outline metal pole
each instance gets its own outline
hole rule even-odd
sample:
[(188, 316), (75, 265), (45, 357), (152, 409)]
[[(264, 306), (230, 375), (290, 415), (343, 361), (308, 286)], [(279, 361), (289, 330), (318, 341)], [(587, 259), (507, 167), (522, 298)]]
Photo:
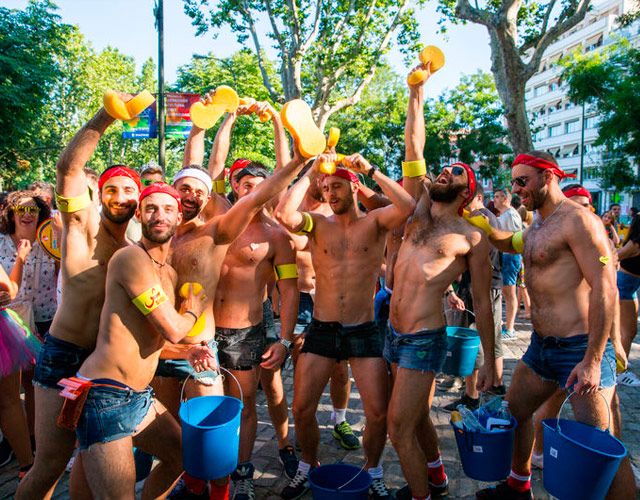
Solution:
[(583, 101), (582, 108), (582, 118), (581, 133), (580, 156), (580, 171), (579, 180), (580, 184), (583, 184), (584, 157), (584, 140), (585, 118), (585, 104)]
[(157, 108), (158, 112), (158, 162), (163, 171), (166, 171), (165, 164), (165, 117), (166, 113), (165, 108), (164, 68), (164, 53), (163, 30), (163, 0), (157, 0), (156, 13), (156, 20), (158, 32), (158, 104)]

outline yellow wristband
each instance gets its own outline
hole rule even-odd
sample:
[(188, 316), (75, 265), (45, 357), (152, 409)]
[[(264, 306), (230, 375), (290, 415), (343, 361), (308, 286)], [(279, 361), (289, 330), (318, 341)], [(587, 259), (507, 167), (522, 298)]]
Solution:
[(274, 268), (276, 279), (277, 280), (293, 278), (299, 278), (297, 264), (295, 263), (290, 264), (276, 265)]
[(220, 194), (224, 194), (226, 189), (225, 180), (215, 180), (217, 181), (213, 181), (213, 186), (215, 193)]
[(160, 285), (155, 285), (142, 293), (133, 299), (132, 302), (145, 316), (149, 314), (159, 306), (159, 305), (168, 300), (168, 298), (162, 289)]
[(424, 159), (412, 161), (402, 162), (402, 169), (404, 177), (416, 177), (421, 176), (426, 174), (426, 163)]
[(486, 219), (482, 215), (475, 216), (471, 216), (469, 211), (463, 209), (463, 217), (466, 221), (475, 226), (483, 231), (488, 235), (491, 235), (493, 232), (493, 230)]
[(71, 213), (79, 211), (83, 209), (89, 205), (92, 201), (89, 189), (83, 194), (75, 197), (67, 198), (60, 195), (56, 192), (55, 196), (57, 207), (61, 212)]
[(300, 231), (296, 234), (309, 234), (312, 230), (314, 226), (313, 219), (311, 215), (307, 212), (302, 212), (303, 216), (305, 217), (305, 221), (304, 225)]
[(513, 234), (512, 238), (511, 243), (514, 249), (518, 254), (522, 253), (524, 246), (523, 231), (518, 231)]

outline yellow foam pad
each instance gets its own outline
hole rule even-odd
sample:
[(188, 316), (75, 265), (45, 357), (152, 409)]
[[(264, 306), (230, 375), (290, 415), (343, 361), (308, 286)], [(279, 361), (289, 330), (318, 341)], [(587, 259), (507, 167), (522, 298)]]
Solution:
[(125, 103), (127, 109), (131, 118), (133, 118), (137, 116), (148, 107), (155, 102), (155, 97), (146, 89), (136, 95), (130, 100)]
[(336, 170), (338, 162), (339, 163), (341, 163), (344, 158), (344, 155), (338, 153), (337, 157), (337, 161), (336, 163), (330, 162), (321, 162), (318, 168), (321, 173), (328, 174), (328, 175), (333, 174)]
[[(244, 97), (239, 99), (239, 104), (242, 105), (252, 105), (252, 111), (255, 107), (256, 99), (248, 97)], [(268, 121), (271, 117), (269, 112), (263, 112), (265, 113), (260, 113), (258, 116), (261, 122), (264, 123)]]
[[(202, 285), (196, 282), (186, 282), (179, 288), (179, 294), (181, 297), (186, 299), (189, 295), (189, 289), (190, 285), (193, 285), (193, 291), (194, 295), (198, 295), (202, 290)], [(187, 335), (188, 337), (192, 337), (200, 335), (204, 330), (206, 325), (204, 312), (198, 319), (190, 331)]]
[(131, 119), (129, 112), (125, 104), (119, 95), (115, 91), (111, 90), (107, 90), (103, 97), (103, 104), (105, 109), (110, 116), (115, 119), (123, 120), (127, 120)]
[(326, 147), (326, 140), (324, 135), (321, 130), (317, 127), (313, 119), (310, 107), (306, 102), (300, 99), (296, 99), (286, 103), (281, 112), (281, 117), (283, 124), (287, 129), (295, 140), (299, 150), (304, 157), (309, 158), (318, 155), (325, 151)]
[(331, 127), (329, 131), (329, 134), (327, 140), (327, 148), (331, 148), (336, 146), (338, 144), (340, 137), (340, 129), (335, 127)]
[[(423, 65), (427, 65), (431, 61), (430, 72), (433, 74), (444, 66), (445, 60), (443, 52), (437, 46), (427, 46), (419, 53), (419, 58)], [(409, 85), (414, 85), (419, 83), (426, 79), (429, 75), (429, 71), (425, 70), (416, 70), (407, 79)]]
[(200, 101), (193, 104), (190, 109), (190, 117), (193, 124), (202, 129), (208, 129), (212, 127), (225, 112), (234, 112), (240, 103), (236, 92), (231, 88), (227, 86), (221, 86), (216, 89), (212, 102), (206, 105)]

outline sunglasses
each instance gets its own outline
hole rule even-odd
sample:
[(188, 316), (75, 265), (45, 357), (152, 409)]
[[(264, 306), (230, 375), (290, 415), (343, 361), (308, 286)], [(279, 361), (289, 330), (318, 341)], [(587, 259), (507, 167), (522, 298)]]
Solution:
[(147, 187), (159, 181), (157, 181), (150, 179), (142, 179), (141, 182), (143, 186)]
[(451, 168), (451, 171), (452, 175), (456, 176), (460, 176), (464, 174), (465, 170), (463, 167), (458, 166), (454, 166), (452, 167), (446, 167), (444, 168), (440, 171), (439, 175), (443, 173), (444, 172), (446, 168)]
[(12, 207), (13, 212), (18, 215), (31, 214), (37, 214), (40, 212), (40, 208), (37, 206), (14, 206), (15, 207)]

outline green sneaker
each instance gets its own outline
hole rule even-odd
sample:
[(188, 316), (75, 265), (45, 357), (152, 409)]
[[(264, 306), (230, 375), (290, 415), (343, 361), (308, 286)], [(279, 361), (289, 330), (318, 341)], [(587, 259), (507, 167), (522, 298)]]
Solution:
[(335, 425), (332, 434), (340, 443), (342, 447), (348, 450), (354, 450), (359, 449), (361, 445), (347, 421)]

